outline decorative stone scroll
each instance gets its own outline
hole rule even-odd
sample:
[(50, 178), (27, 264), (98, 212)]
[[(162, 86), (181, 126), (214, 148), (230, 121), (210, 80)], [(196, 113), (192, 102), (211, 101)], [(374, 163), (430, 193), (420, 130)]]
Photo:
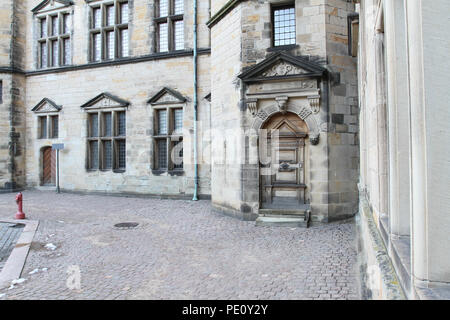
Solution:
[(301, 107), (301, 108), (298, 113), (297, 113), (302, 120), (304, 120), (309, 116), (312, 114), (311, 110), (305, 107)]
[(309, 96), (308, 98), (310, 106), (311, 109), (314, 114), (317, 114), (320, 110), (320, 96), (318, 95), (314, 96)]
[[(301, 119), (305, 122), (309, 130), (308, 134), (312, 145), (316, 145), (319, 143), (320, 133), (320, 128), (315, 117), (310, 109), (304, 106), (299, 105), (290, 103), (285, 105), (287, 106), (286, 110), (298, 114)], [(270, 105), (258, 111), (253, 122), (252, 127), (255, 131), (261, 129), (262, 125), (273, 115), (281, 111), (278, 105)]]
[(303, 69), (288, 63), (284, 61), (281, 61), (263, 72), (260, 74), (264, 77), (271, 77), (282, 76), (293, 75), (304, 74), (308, 72)]
[(247, 107), (250, 113), (254, 116), (256, 115), (257, 111), (257, 99), (247, 99), (246, 101)]

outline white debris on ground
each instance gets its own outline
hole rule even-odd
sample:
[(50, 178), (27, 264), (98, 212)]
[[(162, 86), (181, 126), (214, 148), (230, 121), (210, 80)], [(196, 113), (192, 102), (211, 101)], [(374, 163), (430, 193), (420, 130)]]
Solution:
[(49, 269), (47, 268), (42, 268), (41, 270), (44, 272), (45, 272)]
[(49, 243), (45, 245), (45, 247), (46, 249), (54, 251), (57, 247), (53, 244), (51, 243)]
[(2, 298), (7, 294), (0, 294), (0, 298)]
[(18, 279), (12, 280), (11, 284), (13, 285), (22, 283), (27, 280), (24, 278), (20, 278)]
[(9, 290), (13, 289), (13, 287), (14, 289), (16, 284), (20, 284), (27, 280), (26, 278), (18, 278), (20, 279), (15, 279), (11, 281), (11, 284), (9, 288), (7, 289)]
[(29, 275), (37, 273), (39, 271), (38, 267), (37, 269), (35, 269), (28, 273), (31, 274)]

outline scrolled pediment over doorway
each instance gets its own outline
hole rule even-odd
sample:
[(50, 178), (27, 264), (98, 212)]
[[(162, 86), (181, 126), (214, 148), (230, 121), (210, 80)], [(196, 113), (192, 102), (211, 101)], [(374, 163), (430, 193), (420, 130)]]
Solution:
[(243, 82), (248, 83), (269, 80), (277, 80), (285, 78), (321, 78), (326, 74), (327, 70), (318, 63), (310, 61), (305, 58), (291, 55), (284, 52), (279, 52), (271, 55), (259, 63), (247, 69), (238, 76)]

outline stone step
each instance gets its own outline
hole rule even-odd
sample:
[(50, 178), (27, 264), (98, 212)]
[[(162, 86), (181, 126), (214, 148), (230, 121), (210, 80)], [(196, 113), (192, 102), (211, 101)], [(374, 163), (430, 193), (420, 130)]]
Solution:
[(304, 217), (307, 213), (308, 209), (259, 209), (259, 215), (262, 216), (302, 216)]
[(299, 227), (308, 228), (309, 224), (309, 215), (307, 220), (304, 216), (295, 216), (289, 215), (291, 216), (281, 215), (273, 215), (269, 216), (259, 216), (256, 220), (256, 226), (272, 226), (295, 227)]

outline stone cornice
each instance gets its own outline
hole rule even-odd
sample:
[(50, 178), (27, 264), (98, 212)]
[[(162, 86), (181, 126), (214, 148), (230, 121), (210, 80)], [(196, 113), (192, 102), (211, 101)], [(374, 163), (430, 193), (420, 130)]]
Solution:
[[(30, 76), (38, 75), (51, 74), (74, 71), (97, 68), (137, 63), (163, 59), (167, 59), (181, 57), (187, 57), (193, 55), (193, 50), (185, 50), (181, 51), (165, 53), (157, 53), (143, 56), (126, 58), (109, 61), (100, 62), (94, 63), (90, 63), (79, 65), (75, 65), (53, 68), (33, 70), (34, 71), (25, 71), (18, 68), (8, 67), (0, 67), (0, 73), (21, 74), (21, 75)], [(197, 50), (200, 55), (206, 54), (210, 54), (211, 50), (210, 48), (202, 48)]]
[(206, 24), (210, 29), (224, 17), (238, 4), (246, 0), (230, 0), (212, 17), (211, 18)]
[(18, 68), (14, 67), (1, 67), (0, 65), (0, 73), (13, 74), (18, 74), (25, 75), (26, 73), (26, 72)]

